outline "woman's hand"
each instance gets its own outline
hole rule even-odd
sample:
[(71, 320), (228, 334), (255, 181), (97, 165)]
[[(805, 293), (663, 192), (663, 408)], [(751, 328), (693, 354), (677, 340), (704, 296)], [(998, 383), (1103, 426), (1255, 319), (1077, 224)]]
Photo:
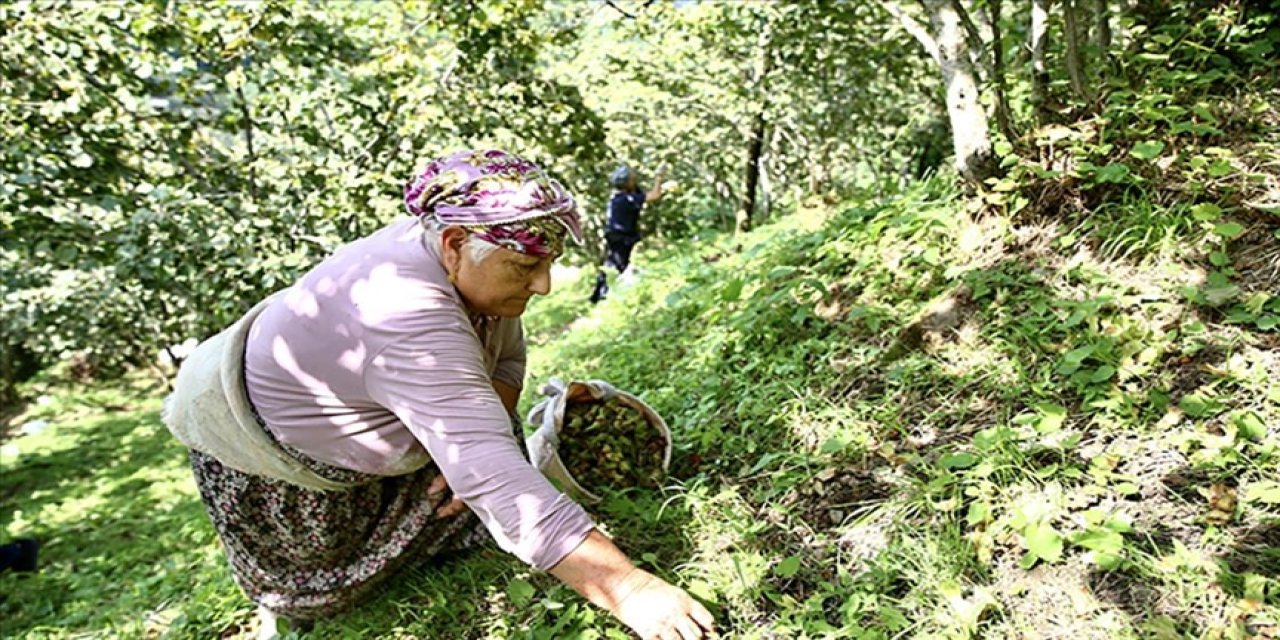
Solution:
[(431, 483), (428, 488), (428, 498), (433, 502), (444, 502), (436, 508), (435, 513), (439, 518), (448, 518), (466, 511), (468, 507), (461, 499), (454, 497), (445, 502), (448, 489), (447, 482), (443, 474), (439, 474)]
[(579, 546), (549, 570), (552, 574), (595, 604), (607, 610), (634, 631), (644, 640), (692, 640), (715, 637), (713, 617), (703, 606), (684, 591), (633, 565), (609, 539), (597, 530), (593, 530)]
[(617, 603), (609, 610), (617, 619), (629, 627), (644, 640), (696, 640), (704, 638), (715, 637), (714, 618), (702, 604), (695, 600), (686, 592), (643, 570), (637, 568), (630, 572), (614, 592)]

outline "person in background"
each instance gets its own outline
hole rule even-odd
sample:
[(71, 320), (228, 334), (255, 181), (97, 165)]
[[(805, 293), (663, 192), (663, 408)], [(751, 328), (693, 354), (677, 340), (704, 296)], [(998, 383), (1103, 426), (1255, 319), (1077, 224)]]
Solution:
[[(621, 275), (629, 268), (632, 251), (642, 236), (639, 230), (639, 217), (646, 204), (660, 201), (664, 194), (663, 185), (664, 166), (658, 170), (652, 189), (647, 192), (641, 191), (637, 186), (637, 173), (625, 164), (616, 169), (609, 178), (614, 190), (608, 209), (608, 220), (605, 231), (606, 249), (605, 267), (612, 267)], [(598, 303), (607, 296), (608, 288), (606, 272), (602, 267), (598, 272), (595, 288), (590, 298), (592, 303)]]
[[(281, 617), (294, 629), (346, 611), (427, 558), (448, 558), (486, 538), (536, 569), (546, 570), (645, 638), (692, 640), (711, 634), (714, 622), (707, 610), (683, 590), (634, 565), (596, 526), (586, 510), (555, 488), (525, 457), (511, 419), (524, 381), (526, 356), (521, 317), (530, 298), (550, 292), (550, 267), (563, 250), (566, 235), (581, 243), (576, 202), (557, 181), (525, 159), (497, 150), (475, 150), (438, 158), (405, 187), (406, 216), (342, 247), (286, 289), (265, 299), (228, 329), (199, 345), (184, 363), (164, 411), (164, 423), (189, 449), (196, 485), (227, 556), (234, 580), (258, 607), (262, 638), (271, 638)], [(446, 628), (435, 637), (453, 637)]]

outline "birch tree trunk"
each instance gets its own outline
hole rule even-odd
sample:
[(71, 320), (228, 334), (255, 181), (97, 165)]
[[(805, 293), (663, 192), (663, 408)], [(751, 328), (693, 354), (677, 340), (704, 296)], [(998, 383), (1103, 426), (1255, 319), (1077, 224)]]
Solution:
[(1043, 124), (1047, 98), (1048, 74), (1046, 62), (1046, 50), (1048, 46), (1048, 32), (1049, 12), (1053, 0), (1033, 0), (1031, 16), (1031, 28), (1029, 38), (1031, 52), (1032, 72), (1031, 82), (1032, 102), (1039, 122)]
[(920, 0), (931, 22), (928, 32), (934, 43), (933, 47), (925, 43), (926, 50), (936, 50), (946, 90), (946, 102), (952, 133), (956, 170), (970, 183), (979, 185), (987, 178), (997, 174), (998, 167), (993, 154), (987, 117), (981, 105), (976, 71), (970, 58), (962, 18), (950, 0)]

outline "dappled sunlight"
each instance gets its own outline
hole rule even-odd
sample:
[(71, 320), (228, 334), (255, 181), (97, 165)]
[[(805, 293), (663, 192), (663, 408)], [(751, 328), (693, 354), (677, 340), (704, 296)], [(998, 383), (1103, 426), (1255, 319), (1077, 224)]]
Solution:
[(849, 453), (866, 448), (873, 440), (878, 426), (862, 417), (857, 410), (847, 405), (843, 406), (816, 394), (809, 393), (795, 399), (782, 408), (781, 413), (786, 415), (786, 425), (794, 443), (809, 454), (842, 452)]
[[(509, 432), (493, 388), (524, 385), (515, 413), (526, 417), (548, 379), (602, 380), (634, 393), (660, 412), (671, 429), (670, 469), (651, 486), (606, 489), (588, 513), (635, 563), (709, 603), (727, 639), (964, 638), (1067, 640), (1280, 636), (1280, 167), (1276, 9), (1258, 2), (581, 2), (475, 1), (457, 12), (450, 2), (0, 3), (0, 100), (11, 112), (12, 143), (3, 146), (1, 396), (14, 403), (0, 432), (0, 541), (31, 536), (43, 543), (38, 573), (0, 572), (0, 637), (247, 639), (259, 631), (179, 445), (157, 416), (177, 363), (271, 292), (284, 292), (255, 323), (245, 390), (277, 441), (349, 470), (396, 476), (437, 454), (456, 496), (471, 502), (507, 549), (531, 547), (572, 505), (542, 482)], [(608, 613), (485, 538), (484, 546), (448, 551), (389, 581), (385, 593), (318, 625), (314, 638), (617, 640), (629, 634)], [(495, 192), (452, 195), (469, 170), (402, 187), (428, 158), (480, 144), (530, 157), (574, 194), (584, 238), (550, 265), (551, 290), (524, 303), (531, 286), (444, 259), (419, 224), (476, 205), (479, 224), (505, 216), (512, 200)], [(646, 194), (631, 268), (601, 267), (620, 232), (609, 201), (633, 186)], [(488, 339), (486, 313), (520, 309), (524, 346)], [(649, 447), (608, 430), (600, 420), (583, 452)], [(123, 388), (103, 382), (136, 366), (147, 372)], [(602, 270), (611, 289), (603, 301), (590, 295)]]
[(758, 528), (751, 508), (737, 491), (725, 486), (713, 495), (706, 495), (701, 488), (695, 493), (685, 493), (682, 498), (689, 508), (691, 518), (683, 533), (691, 543), (692, 551), (686, 571), (692, 579), (701, 584), (699, 588), (716, 595), (722, 603), (733, 608), (735, 618), (751, 619), (755, 610), (754, 602), (761, 582), (768, 574), (771, 559), (754, 549), (752, 541)]
[(988, 342), (982, 335), (983, 329), (976, 320), (970, 318), (963, 323), (949, 339), (938, 339), (934, 345), (929, 345), (930, 352), (939, 362), (944, 373), (959, 378), (970, 378), (981, 377), (997, 385), (1008, 385), (1016, 383), (1019, 379), (1020, 372), (1015, 361), (1008, 356), (1007, 346), (1002, 348)]

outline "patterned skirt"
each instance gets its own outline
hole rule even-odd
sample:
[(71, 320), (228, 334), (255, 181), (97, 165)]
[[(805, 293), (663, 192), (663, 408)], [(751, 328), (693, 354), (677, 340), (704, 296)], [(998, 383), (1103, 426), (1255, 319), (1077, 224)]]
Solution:
[(356, 485), (344, 490), (318, 491), (230, 469), (208, 455), (192, 450), (190, 458), (199, 492), (224, 547), (236, 582), (250, 599), (283, 617), (310, 620), (326, 618), (349, 608), (376, 592), (398, 571), (427, 559), (485, 543), (490, 537), (470, 510), (442, 520), (433, 513), (449, 495), (428, 497), (428, 487), (440, 472), (433, 462), (407, 475), (388, 477), (365, 474), (319, 462), (283, 444), (281, 448), (324, 478)]

